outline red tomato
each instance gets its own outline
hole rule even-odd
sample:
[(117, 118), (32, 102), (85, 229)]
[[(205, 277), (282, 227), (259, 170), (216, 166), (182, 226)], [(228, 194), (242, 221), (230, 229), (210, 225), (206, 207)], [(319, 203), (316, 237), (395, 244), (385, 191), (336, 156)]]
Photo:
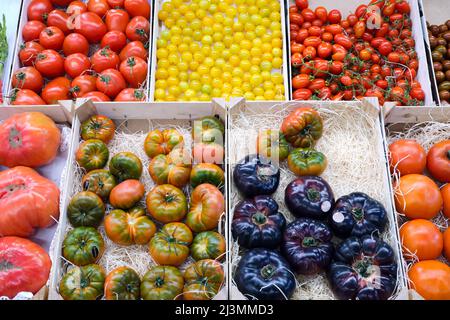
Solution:
[(52, 5), (63, 7), (67, 6), (73, 1), (71, 0), (52, 0), (50, 1), (54, 4)]
[(289, 13), (289, 21), (291, 25), (299, 26), (303, 24), (304, 20), (303, 16), (299, 13), (295, 12), (291, 13)]
[(150, 17), (150, 5), (148, 1), (149, 0), (125, 0), (124, 2), (124, 6), (126, 10), (130, 15), (132, 17), (138, 16), (142, 16), (148, 20)]
[(69, 5), (66, 10), (66, 13), (69, 15), (78, 15), (82, 13), (87, 12), (87, 7), (85, 3), (81, 1), (72, 1)]
[(301, 44), (294, 42), (295, 43), (291, 43), (291, 53), (293, 54), (298, 53), (302, 53), (305, 47), (303, 44)]
[(390, 94), (390, 99), (392, 99), (394, 101), (401, 101), (403, 98), (405, 94), (405, 93), (404, 89), (398, 86), (396, 86), (392, 88)]
[(306, 88), (309, 86), (310, 82), (310, 76), (305, 74), (299, 74), (295, 76), (294, 76), (292, 80), (292, 85), (294, 89)]
[[(450, 227), (448, 227), (444, 233), (444, 256), (448, 259), (446, 260), (450, 261)], [(449, 198), (450, 196), (450, 191), (448, 196)]]
[(339, 61), (332, 61), (329, 67), (329, 72), (335, 75), (336, 75), (340, 74), (343, 70), (344, 65), (343, 62)]
[(350, 26), (354, 26), (358, 21), (358, 17), (354, 14), (351, 14), (347, 16), (347, 19), (348, 23)]
[(298, 9), (296, 5), (294, 4), (295, 5), (290, 5), (289, 9), (289, 13), (294, 12), (298, 12)]
[(366, 15), (367, 11), (367, 5), (363, 5), (365, 4), (358, 6), (356, 10), (355, 9), (355, 14), (358, 19)]
[[(447, 219), (450, 219), (450, 183), (448, 183), (441, 188), (441, 193), (443, 200), (443, 208), (442, 212)], [(446, 252), (450, 253), (450, 238), (449, 236), (448, 247), (448, 252), (446, 248)], [(450, 254), (445, 255), (450, 262)], [(450, 234), (450, 233), (449, 229), (447, 229), (446, 234)]]
[(51, 2), (48, 0), (32, 0), (29, 4), (27, 10), (27, 11), (28, 20), (37, 20), (45, 23), (45, 19), (49, 13), (53, 10), (53, 6)]
[(394, 13), (395, 9), (395, 3), (389, 3), (387, 4), (386, 4), (382, 10), (382, 14), (385, 16), (390, 16)]
[(326, 8), (322, 6), (318, 6), (315, 10), (315, 14), (317, 18), (321, 20), (323, 23), (327, 22), (328, 16), (327, 10)]
[(399, 231), (404, 257), (409, 260), (413, 259), (416, 257), (419, 261), (437, 259), (442, 253), (444, 243), (442, 234), (435, 224), (433, 222), (423, 219), (414, 219), (403, 224)]
[(395, 9), (401, 13), (408, 14), (410, 13), (410, 6), (408, 2), (409, 1), (402, 0), (404, 1), (396, 2), (395, 7)]
[(126, 34), (127, 38), (131, 41), (140, 41), (144, 42), (148, 41), (150, 29), (150, 25), (149, 21), (145, 18), (141, 16), (137, 16), (133, 18), (132, 18), (126, 27)]
[(325, 31), (332, 33), (330, 34), (336, 35), (342, 33), (343, 29), (339, 24), (330, 24), (325, 27)]
[(314, 11), (308, 8), (301, 10), (301, 14), (305, 22), (311, 22), (315, 20), (316, 18)]
[(375, 84), (380, 88), (385, 90), (385, 88), (386, 90), (388, 86), (388, 82), (385, 80), (379, 79), (381, 80), (377, 80)]
[(300, 66), (303, 62), (303, 58), (302, 54), (298, 53), (294, 53), (291, 58), (291, 62), (292, 66), (296, 67)]
[(86, 98), (88, 98), (95, 102), (104, 102), (111, 101), (109, 97), (103, 93), (98, 91), (95, 91), (87, 93), (81, 97)]
[(305, 48), (303, 52), (304, 59), (309, 60), (314, 59), (316, 56), (317, 52), (315, 48), (311, 46), (309, 46)]
[(389, 30), (389, 23), (385, 22), (384, 21), (381, 25), (380, 29), (378, 29), (375, 33), (375, 37), (384, 37), (388, 34)]
[(89, 43), (87, 39), (82, 35), (78, 33), (72, 33), (68, 35), (67, 35), (63, 43), (63, 51), (66, 56), (68, 56), (75, 53), (81, 53), (85, 55), (89, 55)]
[(10, 101), (11, 105), (43, 105), (47, 104), (45, 102), (38, 94), (31, 90), (27, 89), (18, 89), (13, 91)]
[(20, 46), (19, 57), (19, 59), (22, 65), (27, 66), (33, 66), (35, 62), (36, 58), (40, 52), (42, 52), (44, 49), (39, 43), (32, 41), (24, 43)]
[(44, 88), (41, 95), (42, 99), (48, 104), (57, 104), (61, 100), (68, 100), (71, 98), (70, 91), (70, 80), (64, 77), (58, 77), (48, 83)]
[(87, 4), (88, 11), (97, 14), (100, 18), (104, 17), (106, 13), (110, 8), (107, 1), (105, 0), (89, 0)]
[(56, 27), (48, 27), (41, 31), (39, 38), (39, 42), (44, 48), (48, 49), (52, 49), (58, 51), (62, 48), (65, 37), (63, 32), (58, 28)]
[(422, 146), (414, 140), (401, 139), (394, 142), (389, 145), (389, 160), (391, 173), (394, 173), (394, 169), (395, 170), (400, 173), (401, 176), (409, 174), (422, 174), (426, 166), (426, 153)]
[(339, 10), (333, 9), (335, 10), (331, 10), (328, 14), (328, 20), (331, 24), (335, 24), (340, 23), (340, 22), (342, 18), (341, 14)]
[(340, 81), (344, 86), (348, 86), (352, 85), (352, 79), (348, 76), (342, 76), (341, 78), (340, 76)]
[(13, 75), (12, 80), (12, 84), (13, 88), (28, 89), (32, 90), (37, 93), (41, 91), (44, 84), (44, 80), (40, 73), (33, 67), (24, 67), (17, 70)]
[(80, 53), (75, 53), (66, 57), (64, 65), (65, 65), (65, 70), (68, 75), (72, 78), (76, 78), (78, 76), (82, 74), (86, 71), (90, 69), (91, 65), (91, 63), (89, 59), (86, 55)]
[(305, 39), (309, 36), (309, 34), (307, 30), (308, 29), (300, 29), (297, 34), (297, 36), (295, 40), (296, 41), (299, 43), (303, 43)]
[(319, 57), (325, 59), (329, 57), (332, 53), (333, 48), (331, 43), (325, 42), (323, 42), (318, 46), (317, 51)]
[(124, 4), (124, 0), (107, 0), (108, 3), (111, 8), (123, 8)]
[(311, 98), (312, 94), (312, 93), (309, 89), (301, 88), (302, 89), (298, 89), (293, 92), (293, 99), (296, 100), (308, 100)]
[(332, 95), (331, 90), (329, 87), (324, 87), (320, 89), (316, 92), (316, 93), (319, 99), (324, 100), (330, 99)]
[(24, 26), (22, 30), (22, 36), (24, 41), (26, 42), (36, 40), (38, 40), (41, 32), (43, 30), (47, 27), (46, 26), (43, 22), (35, 20), (31, 21), (28, 21)]
[(317, 26), (314, 26), (314, 25), (309, 28), (308, 27), (308, 32), (310, 36), (315, 36), (320, 37), (322, 34), (322, 28)]
[(309, 5), (308, 0), (295, 0), (295, 3), (297, 7), (301, 10), (308, 8)]
[(87, 40), (91, 43), (99, 43), (107, 31), (107, 28), (100, 17), (96, 14), (92, 12), (86, 12), (77, 16), (75, 26), (75, 31), (85, 36)]
[(421, 101), (424, 101), (425, 99), (425, 95), (424, 91), (420, 88), (413, 88), (410, 90), (410, 94), (411, 98)]
[(137, 56), (145, 60), (147, 60), (148, 55), (148, 51), (147, 50), (144, 46), (142, 42), (138, 41), (132, 41), (134, 42), (129, 42), (121, 51), (119, 56), (121, 61), (122, 61), (128, 58), (128, 57)]
[(47, 25), (57, 27), (66, 35), (71, 32), (68, 25), (69, 17), (64, 11), (57, 9), (52, 11), (48, 14), (47, 21)]
[(392, 51), (393, 47), (390, 41), (384, 41), (379, 45), (378, 50), (383, 56), (388, 56)]
[(326, 42), (330, 42), (333, 41), (333, 34), (332, 34), (329, 32), (324, 32), (322, 35), (322, 40)]
[(106, 33), (101, 42), (101, 47), (103, 48), (107, 46), (113, 51), (117, 53), (118, 53), (125, 47), (127, 43), (127, 39), (125, 34), (123, 32), (117, 31), (108, 31), (110, 32)]
[(99, 50), (92, 55), (91, 60), (93, 70), (99, 73), (107, 69), (118, 69), (120, 62), (119, 56), (113, 51), (107, 47), (106, 47)]
[(309, 36), (304, 40), (303, 45), (307, 47), (310, 46), (317, 48), (322, 41), (321, 41), (320, 37), (314, 36)]
[(353, 28), (356, 38), (362, 38), (366, 30), (366, 22), (364, 21), (358, 21), (353, 27)]
[(344, 48), (348, 50), (348, 49), (352, 48), (353, 44), (349, 37), (343, 34), (336, 34), (334, 37), (335, 44), (336, 43), (342, 45)]
[(96, 91), (96, 77), (94, 76), (85, 74), (77, 77), (71, 82), (71, 88), (70, 90), (72, 94), (75, 98), (82, 97), (86, 94), (93, 91)]
[(142, 89), (127, 88), (127, 89), (122, 90), (116, 97), (114, 101), (144, 101), (146, 97), (145, 95), (145, 91)]
[(125, 10), (119, 9), (111, 9), (106, 13), (105, 22), (109, 32), (113, 30), (118, 31), (125, 32), (128, 22), (129, 24), (130, 18), (128, 14)]
[(427, 157), (427, 166), (428, 170), (435, 179), (444, 182), (450, 182), (450, 140), (444, 140), (440, 142), (435, 144), (429, 151)]
[(310, 90), (314, 93), (319, 90), (325, 87), (326, 85), (326, 84), (325, 80), (320, 78), (315, 78), (317, 79), (312, 80), (308, 88)]
[(50, 50), (45, 50), (39, 53), (36, 58), (35, 65), (36, 69), (46, 78), (53, 78), (65, 75), (64, 74), (64, 59), (59, 53), (54, 50), (48, 49)]
[(99, 91), (105, 94), (111, 98), (115, 98), (122, 90), (126, 88), (126, 84), (125, 80), (122, 75), (118, 70), (114, 69), (107, 69), (100, 73), (97, 78), (96, 85)]
[(120, 65), (120, 71), (124, 78), (128, 83), (131, 88), (137, 88), (141, 87), (146, 80), (147, 76), (148, 66), (145, 60), (138, 57), (130, 57), (123, 61)]

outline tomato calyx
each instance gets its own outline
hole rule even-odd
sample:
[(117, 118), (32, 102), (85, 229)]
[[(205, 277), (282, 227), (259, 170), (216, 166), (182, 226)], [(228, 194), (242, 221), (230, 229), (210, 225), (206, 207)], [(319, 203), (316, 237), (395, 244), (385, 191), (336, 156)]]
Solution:
[(363, 220), (364, 216), (364, 210), (361, 208), (353, 208), (351, 211), (353, 216), (355, 219), (355, 220), (359, 221)]
[(265, 225), (267, 222), (267, 218), (265, 214), (259, 211), (252, 216), (252, 222), (257, 225), (260, 226)]
[[(21, 146), (22, 144), (22, 136), (21, 132), (16, 128), (18, 127), (14, 127), (10, 129), (9, 136), (9, 144), (11, 148), (17, 148)], [(14, 96), (15, 98), (16, 96), (16, 95)], [(16, 93), (17, 94), (17, 90)]]
[(147, 39), (148, 37), (148, 36), (145, 30), (141, 28), (139, 29), (138, 27), (136, 30), (135, 28), (135, 33), (142, 39)]
[(175, 200), (175, 196), (172, 194), (167, 193), (165, 196), (165, 201), (168, 203), (173, 202)]
[(267, 280), (270, 280), (274, 274), (276, 270), (275, 266), (271, 264), (267, 264), (269, 265), (266, 265), (262, 268), (260, 273), (263, 278)]
[(144, 91), (140, 89), (135, 89), (133, 95), (134, 93), (134, 97), (138, 100), (141, 100), (145, 98), (145, 96)]
[(317, 246), (318, 243), (315, 238), (311, 237), (306, 237), (304, 238), (303, 239), (301, 245), (304, 247), (308, 248), (309, 247), (313, 247)]
[(372, 275), (376, 274), (376, 268), (374, 267), (372, 259), (368, 257), (363, 257), (360, 259), (355, 261), (353, 264), (352, 268), (362, 277), (366, 279), (371, 277)]
[(136, 66), (136, 61), (134, 57), (129, 57), (127, 60), (127, 65), (132, 68), (132, 67)]
[(320, 200), (321, 196), (319, 191), (314, 188), (311, 188), (307, 190), (306, 194), (309, 201), (314, 202), (318, 202)]
[(450, 150), (448, 150), (446, 155), (448, 160), (450, 160)]
[(163, 286), (164, 284), (164, 279), (158, 276), (155, 281), (155, 286), (159, 288)]

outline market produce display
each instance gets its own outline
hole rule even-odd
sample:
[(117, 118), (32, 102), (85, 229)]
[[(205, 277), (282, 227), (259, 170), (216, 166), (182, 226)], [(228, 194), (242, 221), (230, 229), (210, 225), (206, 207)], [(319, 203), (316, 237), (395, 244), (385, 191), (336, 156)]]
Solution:
[[(269, 148), (272, 156), (269, 160), (261, 155), (250, 155), (234, 164), (233, 179), (236, 194), (241, 200), (234, 205), (231, 229), (235, 246), (239, 245), (239, 259), (233, 270), (233, 278), (239, 291), (248, 299), (292, 299), (299, 281), (312, 282), (314, 277), (322, 278), (334, 297), (339, 299), (384, 300), (391, 298), (397, 286), (398, 274), (397, 256), (392, 246), (381, 239), (388, 222), (388, 214), (382, 203), (361, 192), (353, 192), (336, 200), (331, 186), (320, 176), (327, 168), (326, 154), (312, 148), (317, 146), (326, 129), (321, 114), (309, 106), (292, 109), (281, 121), (281, 130), (271, 127), (271, 145), (261, 149), (266, 155)], [(287, 162), (280, 161), (279, 152), (285, 143), (277, 140), (289, 142)], [(284, 205), (289, 211), (279, 212), (281, 203), (277, 203), (279, 188), (284, 188)], [(256, 144), (261, 140), (258, 133)]]
[(60, 100), (67, 100), (84, 97), (97, 101), (145, 101), (147, 94), (146, 90), (150, 39), (150, 3), (145, 0), (128, 0), (110, 4), (107, 0), (69, 1), (32, 0), (27, 7), (27, 21), (20, 31), (24, 43), (19, 48), (18, 58), (20, 66), (12, 75), (10, 105), (31, 105), (56, 104)]
[(393, 101), (398, 105), (424, 105), (425, 94), (421, 85), (416, 79), (420, 58), (415, 50), (416, 44), (412, 33), (411, 8), (408, 1), (374, 0), (360, 5), (345, 17), (340, 11), (330, 7), (314, 6), (314, 1), (297, 0), (289, 8), (290, 48), (292, 79), (292, 100), (351, 100), (366, 97), (377, 97), (381, 105), (386, 101)]
[[(147, 133), (138, 132), (140, 145), (121, 144), (130, 136), (117, 129), (113, 121), (102, 115), (93, 115), (81, 124), (80, 131), (81, 140), (73, 158), (77, 173), (66, 213), (70, 224), (64, 227), (61, 254), (64, 260), (58, 261), (61, 270), (58, 284), (61, 297), (67, 300), (105, 299), (110, 300), (168, 299), (205, 300), (212, 299), (224, 285), (225, 277), (223, 265), (226, 249), (225, 237), (219, 231), (220, 220), (225, 211), (225, 200), (222, 191), (225, 181), (225, 173), (218, 164), (192, 163), (191, 151), (197, 142), (190, 146), (194, 133), (192, 128), (182, 130), (173, 128), (155, 129)], [(200, 129), (201, 143), (207, 144), (207, 137), (211, 137), (211, 120), (207, 117), (204, 130)], [(219, 130), (223, 141), (224, 123), (219, 124), (223, 131)]]
[(236, 0), (220, 2), (214, 1), (190, 1), (172, 0), (162, 2), (157, 13), (160, 24), (156, 46), (157, 63), (155, 77), (154, 97), (156, 101), (208, 101), (213, 97), (243, 96), (249, 100), (285, 100), (285, 95), (283, 71), (283, 55), (282, 12), (280, 2), (275, 0), (261, 2)]
[(448, 104), (450, 101), (450, 51), (449, 53), (450, 45), (450, 20), (448, 20), (440, 25), (432, 25), (427, 21), (427, 25), (430, 48), (432, 52), (433, 67), (435, 76), (438, 86), (439, 97), (442, 104)]

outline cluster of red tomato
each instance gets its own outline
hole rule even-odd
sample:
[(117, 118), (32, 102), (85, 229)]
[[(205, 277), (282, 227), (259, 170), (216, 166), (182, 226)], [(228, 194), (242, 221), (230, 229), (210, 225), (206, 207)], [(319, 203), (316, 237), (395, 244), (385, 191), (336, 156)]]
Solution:
[(148, 67), (147, 63), (150, 28), (150, 3), (146, 0), (90, 0), (85, 3), (81, 1), (63, 0), (32, 0), (27, 9), (28, 21), (21, 30), (24, 43), (19, 50), (19, 59), (22, 67), (15, 72), (12, 79), (13, 90), (10, 104), (19, 105), (54, 104), (58, 101), (81, 97), (90, 98), (95, 101), (141, 101), (145, 99), (145, 92), (142, 88), (147, 79)]
[[(292, 74), (293, 99), (298, 100), (320, 99), (343, 100), (360, 99), (364, 97), (377, 97), (382, 105), (386, 101), (394, 101), (399, 105), (423, 105), (425, 95), (419, 82), (415, 81), (419, 64), (411, 29), (410, 8), (408, 1), (386, 0), (371, 0), (370, 5), (361, 5), (344, 20), (339, 10), (332, 10), (328, 12), (326, 8), (320, 6), (313, 10), (309, 8), (308, 0), (296, 0), (294, 5), (289, 8)], [(379, 21), (379, 28), (370, 28)]]
[[(450, 267), (448, 263), (450, 259), (450, 227), (443, 232), (430, 220), (438, 216), (441, 211), (446, 218), (450, 218), (450, 140), (445, 140), (435, 144), (427, 153), (417, 141), (413, 140), (402, 139), (394, 142), (389, 146), (390, 156), (391, 172), (400, 174), (400, 178), (395, 185), (396, 194), (395, 199), (397, 211), (410, 219), (401, 226), (400, 235), (405, 259), (418, 261), (411, 268), (408, 273), (413, 288), (426, 299), (450, 299)], [(423, 175), (425, 167), (431, 177), (440, 182), (445, 184), (439, 189), (438, 185), (428, 176)], [(442, 254), (447, 258), (447, 264), (437, 260)]]

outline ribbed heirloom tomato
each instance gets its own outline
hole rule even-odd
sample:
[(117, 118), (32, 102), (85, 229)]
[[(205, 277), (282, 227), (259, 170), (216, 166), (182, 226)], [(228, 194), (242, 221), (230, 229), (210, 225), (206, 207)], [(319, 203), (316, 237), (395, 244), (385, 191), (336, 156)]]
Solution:
[(426, 153), (422, 146), (414, 140), (401, 139), (394, 142), (389, 145), (389, 153), (390, 169), (392, 174), (396, 169), (401, 175), (414, 174), (422, 174), (426, 166)]
[(403, 248), (403, 254), (405, 258), (412, 259), (416, 256), (419, 261), (426, 260), (437, 259), (441, 254), (443, 247), (443, 236), (442, 234), (435, 224), (427, 220), (421, 219), (414, 219), (403, 224), (400, 229), (400, 236)]

